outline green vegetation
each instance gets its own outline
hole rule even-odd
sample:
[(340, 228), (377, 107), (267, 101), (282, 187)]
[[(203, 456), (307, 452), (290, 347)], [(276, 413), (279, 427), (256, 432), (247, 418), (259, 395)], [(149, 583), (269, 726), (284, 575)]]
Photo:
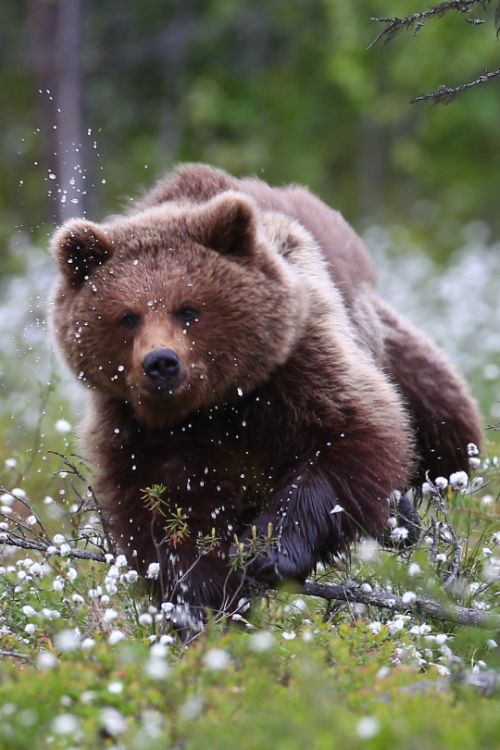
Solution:
[[(4, 750), (114, 747), (141, 750), (175, 748), (354, 748), (495, 748), (500, 730), (497, 691), (500, 675), (497, 604), (500, 587), (500, 517), (497, 509), (500, 462), (495, 456), (480, 459), (470, 448), (473, 480), (460, 473), (423, 486), (421, 541), (405, 549), (406, 528), (392, 516), (387, 548), (366, 540), (354, 549), (351, 561), (341, 558), (333, 570), (317, 570), (316, 583), (351, 587), (355, 581), (363, 595), (390, 595), (385, 608), (312, 597), (287, 588), (241, 607), (227, 626), (214, 620), (185, 647), (169, 625), (173, 604), (152, 602), (147, 587), (121, 553), (110, 554), (95, 499), (85, 478), (85, 469), (72, 454), (72, 425), (61, 419), (51, 429), (44, 417), (41, 428), (47, 433), (46, 446), (5, 458), (0, 499), (0, 542), (3, 548), (0, 569), (0, 744)], [(167, 520), (167, 532), (181, 545), (189, 527), (189, 513)], [(461, 613), (487, 617), (482, 627), (454, 623), (449, 605), (462, 606)], [(160, 510), (161, 486), (145, 491), (145, 498)], [(427, 615), (429, 601), (439, 610), (434, 618)], [(45, 450), (62, 444), (65, 455)]]

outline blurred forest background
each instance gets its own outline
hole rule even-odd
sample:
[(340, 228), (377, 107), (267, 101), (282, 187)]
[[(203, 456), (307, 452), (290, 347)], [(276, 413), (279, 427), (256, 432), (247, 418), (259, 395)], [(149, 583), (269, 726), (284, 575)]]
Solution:
[[(472, 25), (456, 12), (427, 22), (415, 38), (407, 31), (384, 47), (366, 48), (383, 27), (370, 17), (406, 15), (428, 8), (421, 0), (37, 0), (1, 0), (0, 9), (0, 426), (5, 437), (5, 458), (28, 445), (40, 415), (40, 403), (58, 367), (47, 343), (46, 317), (53, 272), (47, 252), (48, 239), (57, 223), (80, 214), (99, 221), (178, 161), (206, 161), (238, 175), (254, 174), (276, 185), (295, 181), (306, 185), (345, 216), (365, 238), (378, 263), (381, 294), (437, 339), (470, 381), (488, 423), (500, 418), (500, 79), (463, 93), (448, 106), (410, 105), (409, 100), (439, 87), (463, 84), (499, 67), (500, 51), (493, 20), (494, 5), (472, 13), (488, 23)], [(81, 410), (81, 395), (64, 375), (51, 399), (52, 421), (62, 417), (74, 422)]]

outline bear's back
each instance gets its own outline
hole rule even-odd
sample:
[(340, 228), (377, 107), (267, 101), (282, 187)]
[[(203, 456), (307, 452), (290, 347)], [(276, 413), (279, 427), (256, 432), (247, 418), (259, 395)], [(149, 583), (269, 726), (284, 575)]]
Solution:
[(361, 292), (375, 287), (377, 278), (372, 261), (361, 240), (340, 213), (330, 208), (305, 188), (298, 186), (275, 188), (256, 178), (238, 179), (220, 170), (201, 164), (182, 165), (158, 183), (156, 187), (133, 205), (128, 211), (134, 214), (151, 207), (169, 201), (190, 201), (196, 203), (203, 203), (228, 190), (235, 190), (251, 197), (263, 211), (274, 211), (295, 219), (311, 233), (323, 252), (331, 275), (349, 307)]

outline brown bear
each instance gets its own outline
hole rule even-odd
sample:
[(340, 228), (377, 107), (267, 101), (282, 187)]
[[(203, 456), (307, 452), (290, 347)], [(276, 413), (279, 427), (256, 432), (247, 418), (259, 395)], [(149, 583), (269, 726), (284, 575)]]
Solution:
[(67, 222), (56, 234), (51, 245), (61, 271), (53, 299), (52, 325), (57, 344), (76, 376), (89, 390), (88, 412), (80, 437), (93, 469), (95, 488), (117, 542), (145, 575), (151, 562), (159, 562), (158, 598), (175, 603), (179, 627), (193, 627), (207, 609), (227, 613), (236, 610), (246, 576), (271, 587), (284, 578), (304, 579), (320, 561), (326, 563), (361, 535), (381, 536), (391, 493), (440, 475), (468, 467), (467, 445), (482, 442), (478, 414), (465, 384), (436, 347), (375, 295), (376, 271), (360, 239), (342, 217), (302, 187), (272, 188), (258, 179), (238, 179), (208, 166), (194, 164), (179, 167), (124, 213), (99, 224), (82, 219)]

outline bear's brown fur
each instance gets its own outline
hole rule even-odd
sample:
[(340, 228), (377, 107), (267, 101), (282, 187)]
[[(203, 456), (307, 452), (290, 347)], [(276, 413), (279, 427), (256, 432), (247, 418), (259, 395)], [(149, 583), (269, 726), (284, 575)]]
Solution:
[[(343, 219), (302, 187), (275, 189), (256, 179), (237, 179), (205, 165), (184, 165), (169, 175), (124, 214), (99, 225), (85, 220), (68, 221), (54, 236), (53, 250), (61, 275), (55, 291), (52, 324), (56, 340), (72, 370), (88, 388), (89, 407), (81, 438), (95, 475), (94, 485), (119, 544), (145, 573), (150, 562), (160, 561), (160, 595), (185, 609), (185, 626), (207, 607), (226, 612), (237, 607), (244, 574), (229, 562), (243, 552), (244, 572), (270, 586), (285, 577), (305, 578), (318, 562), (325, 562), (363, 533), (377, 537), (383, 529), (391, 492), (421, 481), (429, 470), (431, 479), (468, 466), (467, 443), (481, 444), (478, 414), (465, 385), (438, 349), (375, 295), (375, 270), (361, 241)], [(164, 485), (160, 508), (153, 510), (143, 501), (144, 489)], [(188, 530), (179, 540), (166, 526), (176, 511), (185, 516)], [(214, 528), (215, 542), (206, 542)]]

